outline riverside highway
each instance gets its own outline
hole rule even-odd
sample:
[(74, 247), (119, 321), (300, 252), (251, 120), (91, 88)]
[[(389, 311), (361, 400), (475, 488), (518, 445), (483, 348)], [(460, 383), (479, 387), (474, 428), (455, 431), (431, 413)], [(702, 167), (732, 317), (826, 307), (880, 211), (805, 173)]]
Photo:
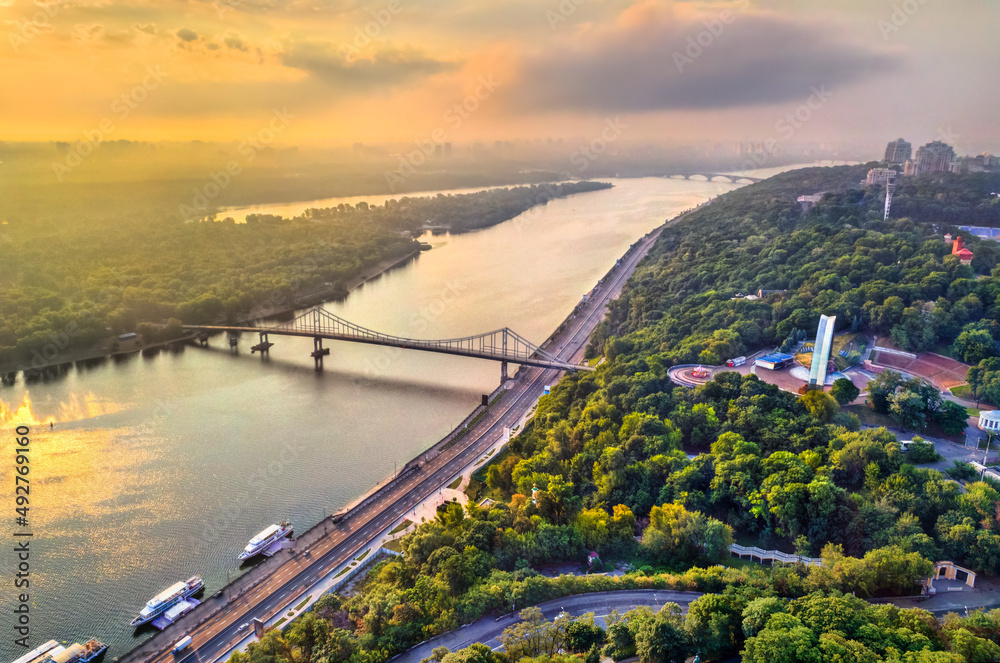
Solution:
[[(120, 661), (139, 662), (211, 663), (228, 655), (247, 634), (238, 627), (254, 618), (266, 620), (295, 606), (308, 596), (312, 587), (340, 565), (356, 555), (402, 515), (411, 510), (450, 482), (463, 469), (497, 442), (505, 427), (512, 427), (532, 409), (547, 385), (554, 384), (562, 374), (558, 370), (523, 367), (509, 384), (506, 394), (486, 411), (485, 416), (454, 444), (401, 480), (388, 484), (348, 513), (320, 539), (275, 569), (273, 573), (241, 595), (235, 597), (208, 619), (198, 616), (209, 612), (212, 599), (197, 608), (182, 622), (204, 622), (186, 631), (170, 628), (122, 657)], [(619, 295), (624, 284), (658, 237), (661, 229), (657, 229), (639, 240), (601, 282), (585, 305), (581, 306), (560, 334), (553, 336), (546, 350), (566, 362), (579, 363), (590, 335), (597, 323), (603, 319), (608, 303)], [(194, 640), (187, 650), (175, 656), (170, 651), (172, 644), (188, 634)]]

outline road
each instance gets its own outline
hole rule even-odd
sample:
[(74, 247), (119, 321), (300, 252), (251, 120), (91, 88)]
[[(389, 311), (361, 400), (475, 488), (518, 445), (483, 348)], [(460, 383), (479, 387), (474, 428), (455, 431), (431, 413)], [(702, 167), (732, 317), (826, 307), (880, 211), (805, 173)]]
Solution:
[[(665, 590), (620, 590), (564, 597), (538, 604), (545, 619), (551, 621), (564, 611), (575, 617), (594, 612), (596, 624), (606, 629), (606, 617), (613, 610), (623, 614), (634, 607), (649, 606), (656, 611), (667, 602), (677, 603), (685, 614), (689, 604), (700, 597), (703, 593)], [(499, 637), (505, 629), (519, 621), (512, 613), (499, 618), (485, 617), (460, 628), (423, 642), (391, 659), (391, 663), (417, 663), (432, 655), (433, 649), (444, 646), (455, 652), (477, 642), (485, 644), (495, 650), (501, 647)], [(916, 599), (900, 598), (873, 600), (872, 603), (888, 603), (902, 608), (928, 610), (941, 620), (949, 611), (965, 615), (969, 610), (994, 608), (998, 602), (996, 589), (974, 592), (945, 592), (930, 599)]]
[[(122, 661), (194, 663), (211, 663), (229, 652), (247, 634), (238, 630), (239, 626), (256, 618), (266, 620), (302, 601), (317, 582), (360, 551), (403, 514), (412, 509), (451, 481), (455, 475), (495, 443), (505, 427), (512, 427), (535, 405), (546, 385), (555, 384), (562, 372), (552, 369), (522, 368), (516, 379), (511, 381), (507, 394), (488, 410), (485, 416), (455, 444), (402, 480), (386, 486), (372, 498), (351, 511), (324, 537), (280, 566), (267, 578), (227, 604), (208, 619), (186, 631), (169, 629), (122, 657)], [(553, 338), (545, 349), (565, 362), (580, 363), (589, 335), (604, 316), (608, 303), (619, 295), (626, 281), (660, 234), (659, 228), (637, 242), (604, 279), (590, 298), (565, 325), (563, 332)], [(171, 645), (185, 635), (192, 635), (193, 643), (185, 653), (174, 657), (170, 651)], [(212, 602), (208, 600), (185, 619), (188, 623), (204, 620), (198, 615), (210, 612)]]
[[(564, 611), (575, 617), (594, 612), (597, 624), (604, 627), (606, 623), (604, 618), (614, 610), (621, 614), (639, 606), (649, 606), (656, 611), (667, 602), (677, 603), (685, 611), (688, 604), (700, 597), (702, 593), (661, 590), (628, 590), (586, 594), (561, 598), (536, 605), (546, 619), (551, 621)], [(392, 659), (392, 663), (418, 663), (424, 658), (431, 656), (433, 649), (443, 646), (454, 652), (477, 642), (485, 644), (495, 650), (502, 645), (498, 639), (504, 630), (519, 621), (512, 614), (500, 618), (485, 617), (461, 628), (423, 642)]]

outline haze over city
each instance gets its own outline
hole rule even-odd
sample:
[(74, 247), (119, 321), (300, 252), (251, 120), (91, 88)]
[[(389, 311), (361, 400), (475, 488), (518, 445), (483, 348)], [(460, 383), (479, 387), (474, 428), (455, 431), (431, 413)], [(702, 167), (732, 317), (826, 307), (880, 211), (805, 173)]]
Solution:
[(600, 132), (605, 118), (621, 117), (629, 142), (757, 141), (793, 138), (779, 133), (776, 124), (822, 90), (806, 121), (792, 131), (797, 142), (878, 144), (899, 134), (919, 143), (941, 138), (971, 152), (1000, 149), (1000, 134), (993, 111), (1000, 95), (994, 80), (1000, 45), (994, 37), (1000, 9), (994, 2), (864, 2), (613, 0), (516, 0), (500, 3), (400, 0), (375, 1), (253, 0), (173, 1), (66, 0), (47, 3), (4, 0), (0, 12), (6, 42), (0, 52), (4, 92), (0, 99), (0, 139), (11, 141), (79, 141), (109, 118), (115, 127), (104, 139), (233, 141), (262, 129), (277, 108), (292, 117), (276, 144), (311, 146), (400, 143), (426, 140), (438, 129), (454, 142), (590, 137)]

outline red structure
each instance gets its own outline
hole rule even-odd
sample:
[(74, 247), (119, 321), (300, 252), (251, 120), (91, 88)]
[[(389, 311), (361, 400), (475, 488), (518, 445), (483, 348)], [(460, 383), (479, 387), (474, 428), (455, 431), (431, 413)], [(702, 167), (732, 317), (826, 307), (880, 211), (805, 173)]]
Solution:
[(958, 256), (962, 264), (969, 265), (974, 255), (972, 251), (964, 247), (964, 243), (960, 235), (954, 239), (952, 254)]

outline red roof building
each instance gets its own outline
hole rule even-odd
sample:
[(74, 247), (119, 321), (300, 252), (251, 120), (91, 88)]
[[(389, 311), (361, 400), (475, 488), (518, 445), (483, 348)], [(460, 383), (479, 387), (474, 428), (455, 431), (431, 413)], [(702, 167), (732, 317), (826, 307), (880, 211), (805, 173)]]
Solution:
[(958, 256), (962, 264), (969, 265), (974, 256), (973, 252), (963, 246), (964, 244), (961, 236), (957, 236), (953, 244), (952, 254)]

